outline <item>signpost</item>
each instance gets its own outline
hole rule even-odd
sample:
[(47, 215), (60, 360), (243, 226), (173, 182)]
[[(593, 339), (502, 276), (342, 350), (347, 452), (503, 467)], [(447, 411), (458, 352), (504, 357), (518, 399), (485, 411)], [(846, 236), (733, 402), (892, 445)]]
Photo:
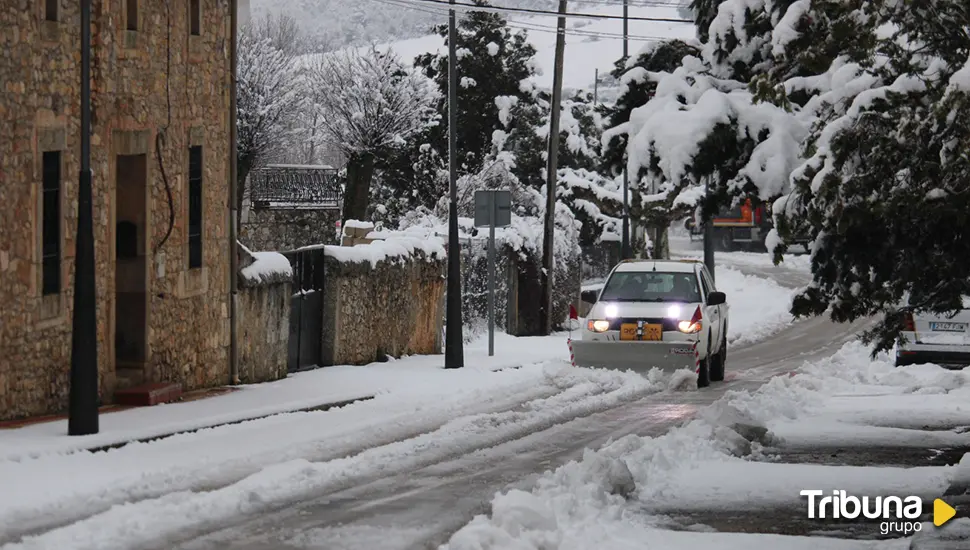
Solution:
[(489, 227), (489, 233), (487, 257), (488, 269), (488, 313), (489, 357), (494, 355), (495, 286), (496, 259), (495, 254), (495, 227), (508, 227), (511, 223), (511, 193), (507, 190), (492, 190), (488, 191), (475, 191), (475, 217), (474, 221), (476, 227)]

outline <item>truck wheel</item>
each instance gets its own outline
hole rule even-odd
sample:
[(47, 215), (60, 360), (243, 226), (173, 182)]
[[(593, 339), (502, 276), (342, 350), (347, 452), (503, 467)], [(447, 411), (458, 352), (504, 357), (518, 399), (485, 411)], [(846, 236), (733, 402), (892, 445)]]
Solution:
[(715, 248), (723, 252), (734, 252), (736, 248), (734, 241), (729, 228), (718, 232), (715, 236)]
[(725, 367), (727, 352), (727, 347), (726, 338), (722, 338), (722, 345), (718, 353), (714, 357), (711, 363), (710, 376), (710, 380), (716, 382), (723, 381), (725, 376)]
[[(710, 375), (711, 369), (711, 355), (709, 351), (706, 357), (700, 361), (697, 384), (698, 388), (704, 388), (709, 386), (711, 379)], [(708, 351), (710, 348), (710, 344), (709, 342)]]

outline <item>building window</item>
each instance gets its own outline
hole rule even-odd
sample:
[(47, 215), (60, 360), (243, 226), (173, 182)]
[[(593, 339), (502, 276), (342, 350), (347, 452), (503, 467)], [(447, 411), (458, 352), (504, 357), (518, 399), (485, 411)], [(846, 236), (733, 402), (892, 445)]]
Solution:
[(202, 267), (202, 178), (203, 152), (201, 146), (192, 146), (189, 150), (189, 173), (188, 177), (189, 187), (188, 191), (189, 197), (189, 222), (188, 227), (189, 263), (189, 269)]
[(190, 20), (190, 34), (194, 36), (199, 36), (201, 33), (201, 0), (189, 0), (190, 12), (189, 16)]
[(59, 20), (59, 0), (45, 0), (45, 20), (55, 22)]
[(126, 28), (130, 31), (138, 31), (138, 0), (126, 0)]
[(61, 176), (61, 152), (57, 151), (43, 152), (42, 186), (42, 292), (44, 296), (61, 293), (61, 264), (60, 260), (61, 248), (61, 202), (60, 198)]

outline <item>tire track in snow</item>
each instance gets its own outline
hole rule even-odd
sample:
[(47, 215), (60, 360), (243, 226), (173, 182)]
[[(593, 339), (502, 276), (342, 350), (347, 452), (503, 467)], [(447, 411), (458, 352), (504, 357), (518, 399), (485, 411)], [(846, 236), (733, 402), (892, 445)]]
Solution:
[[(577, 379), (569, 377), (570, 367), (564, 371), (548, 372), (537, 378), (541, 384), (522, 384), (527, 376), (511, 375), (510, 383), (473, 392), (461, 392), (427, 405), (426, 395), (413, 400), (391, 401), (394, 397), (385, 395), (336, 410), (287, 413), (227, 426), (215, 427), (148, 443), (139, 443), (98, 453), (82, 452), (45, 455), (26, 461), (0, 462), (0, 484), (5, 493), (25, 496), (0, 502), (0, 545), (97, 515), (117, 504), (143, 501), (179, 491), (211, 491), (233, 484), (272, 464), (298, 459), (321, 462), (347, 457), (372, 447), (385, 445), (434, 431), (456, 416), (493, 413), (513, 409), (535, 399), (545, 399), (566, 391)], [(42, 478), (52, 489), (36, 491), (32, 484)], [(66, 486), (78, 488), (71, 494), (60, 489)], [(379, 416), (359, 416), (375, 409)], [(86, 472), (81, 479), (75, 474), (79, 469)]]
[(313, 462), (303, 459), (276, 464), (231, 485), (207, 492), (182, 491), (132, 503), (120, 504), (82, 520), (40, 535), (24, 537), (19, 543), (4, 545), (1, 550), (22, 550), (69, 546), (73, 550), (145, 547), (166, 539), (165, 548), (170, 548), (172, 537), (190, 537), (199, 530), (250, 514), (260, 514), (279, 509), (301, 499), (341, 490), (386, 476), (412, 470), (514, 440), (576, 418), (609, 409), (664, 389), (638, 375), (603, 371), (589, 371), (570, 375), (574, 383), (551, 397), (534, 400), (518, 410), (463, 416), (450, 421), (435, 430), (415, 437), (368, 449), (356, 455), (322, 462)]

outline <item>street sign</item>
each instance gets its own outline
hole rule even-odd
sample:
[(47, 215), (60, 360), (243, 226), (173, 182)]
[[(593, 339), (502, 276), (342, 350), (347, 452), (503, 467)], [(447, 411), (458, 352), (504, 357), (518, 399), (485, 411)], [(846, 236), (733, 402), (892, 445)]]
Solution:
[(495, 227), (506, 227), (511, 225), (511, 193), (507, 190), (475, 191), (475, 227), (489, 227), (488, 250), (488, 331), (489, 337), (488, 342), (489, 356), (494, 356), (494, 324), (496, 263), (495, 254)]
[[(475, 196), (475, 215), (474, 222), (476, 227), (506, 227), (511, 225), (511, 193), (507, 190), (488, 190), (484, 191), (476, 191)], [(495, 215), (494, 222), (491, 222), (491, 211), (493, 203), (495, 207)]]

